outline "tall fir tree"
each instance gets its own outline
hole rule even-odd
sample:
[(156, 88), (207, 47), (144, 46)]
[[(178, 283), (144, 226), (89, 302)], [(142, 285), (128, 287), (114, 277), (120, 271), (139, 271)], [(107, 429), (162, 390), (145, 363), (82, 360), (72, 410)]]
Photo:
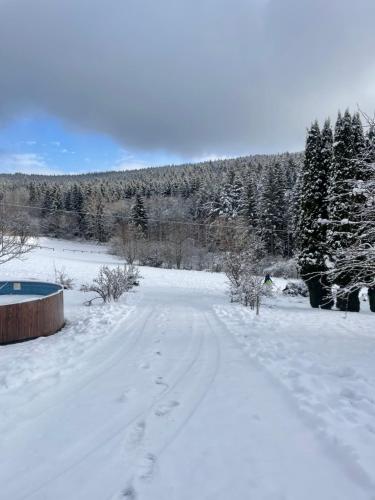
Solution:
[(256, 186), (252, 175), (249, 170), (245, 176), (243, 183), (240, 196), (239, 207), (239, 214), (245, 219), (247, 227), (251, 230), (257, 226), (257, 201)]
[(327, 194), (328, 180), (332, 163), (332, 132), (329, 122), (325, 123), (321, 134), (318, 122), (314, 122), (307, 134), (304, 163), (301, 175), (301, 187), (297, 228), (298, 248), (299, 246), (298, 263), (301, 275), (308, 287), (311, 307), (331, 308), (333, 304), (328, 285), (325, 278), (326, 262), (328, 252), (326, 238), (326, 225), (323, 221), (327, 219)]
[(216, 204), (212, 207), (211, 215), (218, 216), (222, 216), (228, 218), (235, 218), (239, 215), (240, 209), (242, 192), (243, 186), (240, 178), (236, 175), (234, 170), (232, 169), (228, 171), (224, 185), (221, 189)]
[[(357, 227), (353, 224), (357, 210), (358, 199), (353, 193), (352, 184), (354, 180), (358, 180), (360, 170), (357, 157), (364, 145), (364, 137), (359, 115), (355, 115), (353, 119), (347, 109), (342, 117), (339, 112), (335, 128), (333, 153), (334, 153), (332, 173), (329, 194), (329, 213), (330, 225), (327, 236), (328, 243), (333, 262), (340, 258), (340, 254), (344, 255), (346, 250), (355, 243)], [(342, 289), (338, 292), (337, 306), (340, 310), (359, 311), (360, 307), (359, 296), (359, 290), (345, 290), (351, 281), (350, 270), (346, 273), (341, 273), (335, 283)]]
[(105, 217), (103, 200), (99, 196), (99, 198), (96, 202), (94, 215), (93, 220), (94, 218), (94, 236), (97, 241), (103, 243), (108, 241), (110, 236), (111, 228), (111, 224), (108, 222), (111, 220)]
[(131, 212), (131, 216), (132, 224), (141, 230), (144, 235), (147, 233), (148, 223), (148, 216), (141, 195), (137, 194), (136, 197), (135, 202), (132, 208)]
[(272, 255), (279, 254), (283, 254), (285, 250), (286, 217), (285, 187), (280, 170), (280, 165), (274, 162), (267, 170), (263, 179), (258, 209), (258, 218), (259, 222), (257, 231), (265, 245), (266, 252)]

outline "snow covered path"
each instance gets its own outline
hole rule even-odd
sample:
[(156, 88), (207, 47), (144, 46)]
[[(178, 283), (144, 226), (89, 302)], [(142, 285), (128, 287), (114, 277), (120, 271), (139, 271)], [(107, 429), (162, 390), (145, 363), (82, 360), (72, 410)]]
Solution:
[(354, 468), (345, 466), (303, 420), (291, 395), (256, 362), (247, 356), (215, 312), (217, 307), (226, 305), (226, 297), (212, 290), (195, 288), (183, 282), (158, 284), (152, 279), (141, 284), (142, 288), (136, 295), (132, 311), (109, 327), (103, 323), (103, 334), (109, 337), (90, 353), (84, 366), (66, 375), (55, 388), (27, 402), (15, 421), (5, 419), (0, 425), (0, 444), (2, 463), (0, 470), (0, 499), (77, 500), (212, 500), (230, 499), (241, 500), (374, 500), (375, 494), (367, 478)]

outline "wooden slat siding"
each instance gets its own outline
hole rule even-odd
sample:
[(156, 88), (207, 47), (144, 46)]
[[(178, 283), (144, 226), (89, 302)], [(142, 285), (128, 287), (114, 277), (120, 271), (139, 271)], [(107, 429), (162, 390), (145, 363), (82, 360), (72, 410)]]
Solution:
[(4, 305), (0, 306), (0, 344), (4, 344), (36, 337), (52, 335), (62, 328), (64, 324), (63, 290), (53, 295), (34, 300), (16, 304)]

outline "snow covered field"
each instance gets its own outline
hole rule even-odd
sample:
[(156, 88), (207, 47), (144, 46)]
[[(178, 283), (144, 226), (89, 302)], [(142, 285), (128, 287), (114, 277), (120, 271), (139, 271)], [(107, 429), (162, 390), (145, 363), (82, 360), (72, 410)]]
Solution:
[(77, 500), (305, 500), (375, 500), (375, 318), (364, 303), (360, 314), (312, 310), (304, 298), (287, 298), (278, 294), (263, 307), (260, 317), (238, 305), (229, 304), (225, 292), (225, 279), (221, 274), (141, 268), (141, 286), (114, 305), (83, 307), (87, 295), (79, 291), (80, 284), (91, 281), (101, 264), (118, 264), (118, 259), (105, 253), (105, 247), (44, 239), (38, 243), (49, 248), (35, 250), (24, 259), (1, 266), (1, 279), (36, 278), (53, 281), (56, 267), (75, 279), (75, 290), (65, 292), (67, 326), (57, 335), (11, 346), (0, 347), (0, 499)]

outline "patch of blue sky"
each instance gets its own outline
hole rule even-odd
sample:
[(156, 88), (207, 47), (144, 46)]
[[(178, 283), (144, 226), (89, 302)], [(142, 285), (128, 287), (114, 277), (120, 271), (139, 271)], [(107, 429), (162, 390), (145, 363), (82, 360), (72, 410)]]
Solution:
[(34, 115), (17, 117), (0, 128), (0, 172), (13, 172), (22, 170), (27, 173), (77, 173), (94, 171), (119, 170), (180, 163), (185, 159), (163, 152), (150, 152), (129, 150), (114, 141), (106, 135), (85, 131), (69, 125), (54, 117), (46, 115)]

